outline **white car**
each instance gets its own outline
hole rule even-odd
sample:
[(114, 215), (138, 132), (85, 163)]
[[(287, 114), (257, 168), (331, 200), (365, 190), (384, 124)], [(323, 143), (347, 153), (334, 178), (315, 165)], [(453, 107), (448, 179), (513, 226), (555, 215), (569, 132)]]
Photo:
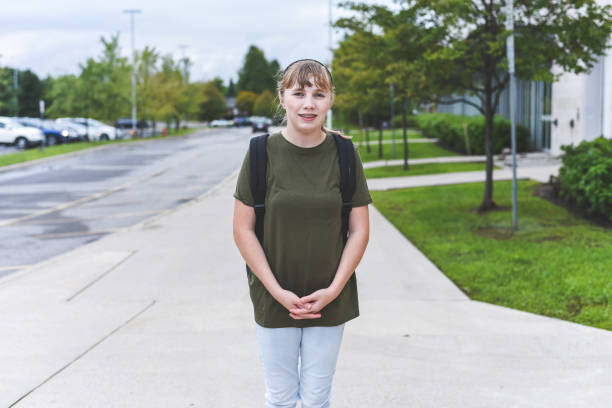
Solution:
[[(81, 129), (85, 129), (88, 140), (94, 141), (103, 140), (112, 140), (118, 138), (116, 128), (112, 127), (94, 119), (88, 118), (58, 118), (55, 122), (67, 124), (75, 124), (81, 127)], [(81, 133), (82, 130), (78, 132)]]
[(72, 129), (77, 132), (79, 140), (85, 141), (89, 140), (88, 129), (84, 126), (73, 121), (69, 118), (59, 118), (54, 121), (58, 125), (68, 127)]
[(209, 126), (212, 127), (229, 127), (233, 125), (233, 121), (231, 121), (223, 119), (217, 119), (219, 120), (214, 120), (209, 123)]
[(5, 144), (14, 145), (19, 149), (24, 149), (28, 147), (41, 144), (44, 139), (44, 134), (39, 128), (24, 126), (13, 119), (9, 117), (0, 117), (0, 144)]

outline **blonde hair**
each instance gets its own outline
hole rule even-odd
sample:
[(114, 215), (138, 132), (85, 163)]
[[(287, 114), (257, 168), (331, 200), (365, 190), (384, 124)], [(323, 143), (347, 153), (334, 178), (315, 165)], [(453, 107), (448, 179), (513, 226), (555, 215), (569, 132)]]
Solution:
[[(335, 97), (335, 90), (332, 77), (330, 72), (324, 64), (312, 59), (301, 59), (289, 64), (284, 71), (278, 73), (277, 90), (277, 95), (283, 95), (285, 90), (292, 87), (297, 84), (302, 88), (315, 85), (331, 94), (332, 105)], [(322, 125), (321, 128), (325, 133), (335, 133), (345, 138), (350, 139), (352, 138), (337, 130), (329, 129)], [(287, 123), (287, 117), (279, 101), (277, 111), (277, 117), (283, 115), (283, 123)], [(314, 78), (314, 84), (310, 82), (310, 78)]]

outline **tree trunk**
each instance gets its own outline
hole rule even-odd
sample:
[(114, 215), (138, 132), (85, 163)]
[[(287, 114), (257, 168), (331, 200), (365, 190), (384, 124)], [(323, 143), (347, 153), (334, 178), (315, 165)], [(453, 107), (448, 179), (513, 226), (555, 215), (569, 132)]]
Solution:
[(360, 135), (359, 141), (360, 147), (363, 143), (363, 117), (362, 112), (359, 112), (358, 114), (359, 128), (360, 132), (359, 137)]
[(383, 156), (383, 142), (382, 144), (383, 136), (383, 127), (381, 122), (379, 130), (379, 143), (378, 156), (381, 160)]
[(409, 170), (408, 158), (409, 154), (409, 148), (407, 138), (407, 119), (406, 115), (407, 105), (407, 98), (403, 96), (402, 103), (402, 121), (403, 135), (404, 155), (404, 159), (403, 170)]
[(366, 150), (367, 153), (369, 153), (371, 152), (371, 150), (369, 142), (369, 128), (368, 124), (366, 124), (365, 131)]
[(483, 200), (478, 210), (481, 212), (487, 211), (497, 207), (496, 203), (493, 200), (493, 162), (492, 141), (494, 112), (492, 105), (492, 90), (490, 85), (491, 81), (486, 79), (485, 92), (485, 143), (486, 165), (486, 171), (485, 190)]

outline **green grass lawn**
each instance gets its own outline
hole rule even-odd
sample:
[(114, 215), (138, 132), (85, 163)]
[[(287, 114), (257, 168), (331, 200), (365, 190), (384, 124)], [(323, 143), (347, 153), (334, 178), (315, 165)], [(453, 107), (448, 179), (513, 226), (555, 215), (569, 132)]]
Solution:
[[(533, 190), (539, 183), (531, 181), (518, 181), (519, 231), (511, 233), (511, 182), (495, 182), (494, 199), (503, 209), (480, 215), (475, 211), (483, 197), (484, 183), (416, 188), (383, 192), (371, 191), (375, 205), (396, 227), (469, 296), (474, 299), (606, 329), (612, 329), (612, 231), (575, 217), (566, 210), (534, 195)], [(410, 266), (406, 264), (406, 273), (410, 273)]]
[[(433, 143), (411, 143), (409, 146), (409, 158), (429, 158), (436, 157), (459, 156), (459, 154), (442, 148)], [(381, 160), (378, 156), (378, 144), (371, 144), (371, 151), (368, 153), (365, 145), (359, 147), (360, 157), (363, 162)], [(383, 160), (398, 159), (403, 159), (403, 144), (399, 143), (396, 147), (396, 156), (392, 157), (392, 144), (383, 144)]]
[[(93, 148), (99, 146), (108, 144), (125, 143), (139, 141), (160, 139), (164, 136), (155, 136), (155, 137), (131, 139), (124, 139), (93, 142), (81, 142), (57, 145), (44, 148), (44, 151), (39, 148), (33, 148), (17, 152), (4, 155), (0, 155), (0, 167), (47, 157), (59, 155), (76, 151)], [(189, 129), (180, 129), (177, 131), (171, 131), (166, 137), (180, 136), (192, 133), (198, 128), (191, 128)]]
[[(365, 174), (367, 178), (397, 177), (446, 173), (485, 170), (485, 163), (471, 162), (466, 162), (464, 163), (437, 163), (415, 164), (410, 165), (407, 171), (404, 170), (402, 165), (394, 166), (387, 166), (365, 169)], [(493, 168), (497, 169), (500, 167), (496, 166)]]
[[(352, 137), (354, 143), (362, 142), (365, 143), (365, 131), (361, 132), (357, 129), (352, 129), (349, 133)], [(411, 139), (420, 138), (424, 138), (419, 130), (415, 129), (407, 129), (407, 138)], [(379, 130), (371, 130), (369, 133), (369, 139), (371, 144), (378, 141), (379, 134)], [(399, 144), (403, 139), (402, 129), (395, 129), (395, 139)], [(389, 129), (384, 129), (383, 132), (383, 140), (392, 140), (392, 131)]]

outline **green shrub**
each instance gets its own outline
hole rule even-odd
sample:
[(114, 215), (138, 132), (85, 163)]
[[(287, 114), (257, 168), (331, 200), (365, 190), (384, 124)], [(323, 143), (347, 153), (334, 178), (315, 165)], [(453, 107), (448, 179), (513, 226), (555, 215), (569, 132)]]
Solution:
[[(485, 120), (483, 115), (467, 116), (444, 113), (418, 114), (414, 120), (425, 137), (438, 138), (443, 146), (456, 152), (474, 154), (485, 154), (484, 136), (485, 132)], [(511, 147), (510, 121), (502, 116), (495, 116), (492, 140), (492, 149), (494, 154), (500, 153), (503, 147)], [(529, 130), (525, 126), (516, 125), (517, 151), (523, 152), (532, 150)], [(467, 143), (465, 138), (464, 124), (467, 128)]]
[(612, 222), (612, 141), (602, 136), (592, 141), (583, 141), (577, 146), (561, 146), (565, 153), (562, 159), (563, 164), (559, 172), (559, 192), (561, 196), (577, 207), (585, 209), (589, 214), (604, 217)]
[[(407, 115), (406, 118), (407, 128), (417, 128), (416, 116), (414, 115)], [(402, 128), (402, 115), (400, 114), (396, 114), (393, 119), (393, 123), (396, 129)]]

